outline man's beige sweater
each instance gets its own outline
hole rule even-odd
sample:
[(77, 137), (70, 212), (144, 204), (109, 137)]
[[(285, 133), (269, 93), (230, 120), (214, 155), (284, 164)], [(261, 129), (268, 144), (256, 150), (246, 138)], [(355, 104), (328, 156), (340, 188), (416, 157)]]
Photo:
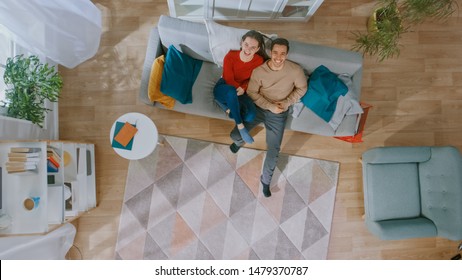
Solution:
[(295, 63), (286, 60), (282, 69), (280, 70), (272, 70), (268, 65), (268, 61), (253, 70), (247, 89), (247, 93), (258, 107), (269, 110), (276, 107), (279, 101), (283, 106), (285, 112), (289, 106), (297, 102), (307, 92), (307, 80), (301, 67)]

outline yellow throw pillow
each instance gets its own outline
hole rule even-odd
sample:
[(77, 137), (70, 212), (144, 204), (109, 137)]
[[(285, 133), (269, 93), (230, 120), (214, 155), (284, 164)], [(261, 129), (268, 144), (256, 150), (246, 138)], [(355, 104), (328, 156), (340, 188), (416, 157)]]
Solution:
[(172, 109), (175, 104), (175, 99), (162, 93), (160, 90), (160, 86), (162, 78), (162, 74), (164, 66), (165, 61), (165, 57), (166, 56), (162, 55), (155, 59), (152, 66), (151, 71), (148, 87), (148, 95), (151, 102), (158, 102), (163, 105), (167, 108)]

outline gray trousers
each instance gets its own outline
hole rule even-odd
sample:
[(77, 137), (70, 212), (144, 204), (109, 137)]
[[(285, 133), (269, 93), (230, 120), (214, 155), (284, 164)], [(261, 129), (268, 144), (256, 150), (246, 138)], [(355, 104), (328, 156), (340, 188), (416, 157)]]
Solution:
[[(267, 152), (263, 167), (261, 181), (266, 184), (270, 184), (277, 162), (282, 141), (287, 117), (289, 113), (289, 110), (280, 114), (276, 114), (256, 106), (256, 116), (254, 120), (250, 122), (245, 122), (243, 123), (247, 130), (250, 131), (256, 126), (262, 123), (264, 124), (266, 131)], [(236, 145), (242, 146), (246, 143), (242, 139), (236, 125), (232, 131), (230, 136)]]

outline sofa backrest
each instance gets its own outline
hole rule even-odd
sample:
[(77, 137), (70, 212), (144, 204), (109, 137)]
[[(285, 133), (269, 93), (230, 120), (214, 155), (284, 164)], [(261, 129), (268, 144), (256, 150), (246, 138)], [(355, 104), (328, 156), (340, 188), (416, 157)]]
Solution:
[(320, 65), (324, 65), (332, 71), (338, 74), (348, 74), (352, 77), (358, 70), (362, 69), (362, 56), (358, 53), (331, 47), (294, 41), (289, 41), (290, 47), (288, 58), (299, 64), (310, 73)]
[(359, 100), (362, 76), (362, 63), (363, 59), (361, 55), (355, 52), (331, 47), (294, 41), (289, 41), (290, 47), (288, 59), (297, 63), (310, 74), (319, 66), (323, 65), (336, 74), (347, 74), (352, 80), (352, 90), (355, 97)]
[[(358, 53), (346, 50), (330, 47), (289, 40), (290, 46), (289, 59), (299, 64), (310, 73), (320, 65), (324, 65), (332, 71), (339, 74), (348, 74), (352, 76), (358, 71), (362, 69), (362, 56)], [(179, 50), (186, 53), (192, 57), (207, 61), (214, 62), (210, 49), (208, 33), (205, 24), (200, 22), (193, 22), (162, 15), (159, 20), (158, 25), (159, 35), (163, 46), (167, 48), (172, 44)]]
[(210, 51), (208, 34), (204, 23), (187, 21), (167, 16), (162, 15), (159, 20), (158, 25), (158, 30), (161, 41), (166, 50), (171, 45), (172, 45), (181, 52), (185, 53), (194, 58), (206, 61), (213, 62), (213, 58)]

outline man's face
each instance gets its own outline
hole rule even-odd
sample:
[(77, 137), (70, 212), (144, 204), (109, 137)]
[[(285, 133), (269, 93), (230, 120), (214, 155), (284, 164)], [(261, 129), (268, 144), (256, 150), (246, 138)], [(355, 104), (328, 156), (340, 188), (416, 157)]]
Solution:
[(273, 47), (273, 49), (271, 51), (271, 62), (272, 68), (276, 69), (280, 69), (282, 68), (287, 57), (287, 47), (284, 45), (275, 44)]

